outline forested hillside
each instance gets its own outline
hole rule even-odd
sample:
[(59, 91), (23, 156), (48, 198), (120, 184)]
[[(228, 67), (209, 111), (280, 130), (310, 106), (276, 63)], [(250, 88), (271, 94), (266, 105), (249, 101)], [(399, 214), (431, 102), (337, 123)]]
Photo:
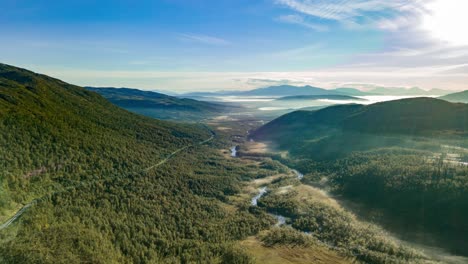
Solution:
[(412, 99), (399, 100), (379, 103), (363, 107), (355, 113), (351, 113), (343, 122), (343, 126), (346, 130), (350, 130), (368, 133), (380, 134), (426, 135), (436, 133), (442, 133), (450, 131), (455, 132), (464, 132), (468, 131), (468, 105), (464, 104), (454, 104), (441, 100), (429, 98), (416, 98)]
[[(209, 129), (200, 125), (182, 125), (145, 118), (120, 109), (97, 94), (46, 76), (10, 66), (0, 64), (0, 167), (1, 193), (0, 214), (2, 224), (25, 204), (31, 205), (12, 225), (0, 230), (0, 263), (102, 263), (217, 262), (245, 263), (249, 258), (231, 245), (233, 241), (250, 235), (271, 224), (268, 217), (258, 217), (245, 211), (228, 211), (222, 203), (226, 196), (240, 191), (240, 181), (255, 176), (223, 160), (219, 153), (204, 145), (213, 136)], [(173, 157), (172, 153), (177, 153), (177, 158), (167, 159)]]
[(438, 243), (459, 254), (468, 255), (468, 245), (465, 238), (468, 234), (468, 196), (468, 147), (468, 106), (464, 104), (455, 104), (440, 100), (425, 98), (415, 98), (381, 103), (367, 106), (355, 105), (335, 106), (313, 112), (303, 111), (296, 112), (283, 116), (260, 128), (253, 135), (253, 139), (273, 142), (281, 150), (287, 150), (289, 155), (277, 158), (305, 173), (304, 180), (313, 185), (319, 185), (343, 197), (361, 205), (382, 223), (404, 234), (418, 232), (430, 234), (431, 240), (433, 235)]
[[(132, 114), (113, 105), (97, 94), (52, 78), (2, 64), (0, 70), (0, 123), (1, 129), (0, 146), (2, 171), (8, 192), (15, 202), (23, 202), (47, 189), (40, 189), (49, 181), (48, 185), (54, 185), (56, 181), (72, 181), (98, 179), (102, 173), (111, 174), (119, 174), (137, 171), (149, 166), (178, 148), (210, 136), (209, 132), (202, 128), (163, 122), (146, 118)], [(35, 185), (42, 187), (36, 190)]]
[(86, 89), (100, 94), (114, 104), (130, 111), (151, 117), (160, 119), (189, 121), (206, 119), (217, 115), (239, 109), (239, 106), (230, 105), (219, 103), (215, 103), (193, 100), (195, 99), (180, 98), (150, 91), (144, 91), (136, 89), (124, 88), (100, 88), (86, 87)]
[[(441, 100), (429, 98), (413, 98), (379, 103), (366, 106), (357, 104), (351, 105), (343, 105), (333, 106), (316, 111), (298, 111), (282, 116), (260, 128), (256, 132), (254, 137), (265, 139), (279, 137), (286, 133), (293, 133), (299, 135), (324, 128), (334, 128), (346, 131), (355, 131), (376, 134), (389, 134), (418, 135), (451, 131), (464, 131), (468, 130), (468, 105), (464, 104), (454, 104)], [(303, 131), (297, 131), (297, 129), (303, 129)]]

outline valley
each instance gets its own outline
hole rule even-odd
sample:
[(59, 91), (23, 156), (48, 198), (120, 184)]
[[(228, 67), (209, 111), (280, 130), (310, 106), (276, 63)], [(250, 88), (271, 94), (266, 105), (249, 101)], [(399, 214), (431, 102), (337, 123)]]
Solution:
[[(428, 98), (407, 99), (368, 105), (347, 104), (294, 112), (275, 118), (280, 113), (239, 110), (202, 118), (203, 122), (181, 122), (179, 118), (163, 121), (133, 114), (115, 106), (96, 94), (52, 78), (9, 66), (1, 66), (0, 71), (1, 113), (3, 166), (0, 238), (0, 261), (7, 263), (29, 262), (36, 263), (80, 263), (84, 260), (93, 263), (262, 263), (266, 261), (270, 263), (467, 263), (461, 223), (444, 221), (432, 207), (425, 208), (414, 195), (424, 195), (424, 199), (456, 219), (464, 219), (463, 206), (466, 153), (466, 106)], [(387, 108), (393, 109), (403, 121), (388, 114)], [(441, 224), (445, 226), (445, 235), (438, 233)], [(445, 201), (434, 202), (445, 194)], [(438, 115), (426, 109), (438, 109)], [(424, 216), (416, 214), (423, 207)], [(369, 117), (374, 120), (369, 127)], [(412, 233), (404, 225), (416, 231)]]
[[(253, 138), (275, 142), (275, 148), (283, 152), (287, 151), (288, 155), (280, 155), (277, 159), (290, 166), (297, 168), (306, 173), (304, 181), (312, 185), (319, 186), (334, 194), (359, 216), (384, 226), (400, 237), (415, 243), (420, 242), (419, 248), (426, 248), (427, 252), (436, 251), (433, 247), (442, 247), (456, 255), (466, 255), (465, 234), (459, 222), (453, 223), (451, 219), (461, 219), (465, 208), (464, 183), (467, 168), (464, 162), (464, 147), (457, 147), (465, 144), (466, 105), (450, 105), (441, 101), (425, 99), (427, 109), (419, 112), (416, 106), (421, 99), (397, 101), (372, 105), (363, 111), (359, 106), (336, 106), (313, 112), (299, 111), (282, 117), (254, 131)], [(371, 129), (367, 128), (369, 121), (361, 121), (361, 116), (372, 117), (375, 109), (381, 112), (385, 106), (414, 104), (408, 116), (419, 116), (417, 121), (398, 121), (398, 129), (393, 128), (391, 117), (382, 118), (383, 129), (378, 128), (380, 120), (373, 119)], [(443, 121), (439, 121), (437, 116), (443, 112), (434, 113), (438, 107), (444, 105), (454, 107), (453, 111), (448, 111)], [(445, 130), (440, 132), (416, 130), (425, 127), (424, 114), (432, 117), (430, 128)], [(387, 112), (405, 119), (405, 108)], [(460, 257), (452, 263), (465, 263), (467, 259)], [(448, 253), (443, 253), (448, 257), (442, 260), (450, 262), (452, 255)], [(402, 124), (411, 122), (411, 128), (405, 128)], [(461, 128), (451, 127), (456, 121)], [(353, 113), (350, 118), (345, 117), (348, 113)], [(451, 231), (448, 225), (458, 229)]]
[[(239, 203), (246, 200), (250, 202), (251, 206), (266, 209), (276, 221), (271, 227), (273, 231), (263, 231), (267, 232), (281, 232), (274, 228), (284, 229), (293, 232), (303, 232), (298, 224), (294, 224), (296, 218), (300, 215), (302, 210), (307, 211), (307, 205), (314, 207), (319, 205), (343, 215), (343, 217), (350, 217), (348, 221), (355, 222), (355, 232), (364, 232), (360, 228), (366, 228), (366, 233), (370, 233), (373, 239), (383, 239), (381, 243), (387, 243), (394, 246), (398, 245), (400, 251), (409, 254), (405, 262), (409, 262), (434, 263), (440, 261), (444, 263), (465, 263), (468, 259), (464, 257), (453, 255), (442, 249), (433, 247), (411, 240), (402, 240), (398, 234), (392, 234), (384, 230), (373, 220), (361, 214), (342, 197), (331, 196), (326, 190), (301, 182), (304, 176), (291, 168), (283, 167), (280, 174), (260, 178), (248, 183), (244, 190), (245, 194), (235, 197), (233, 201)], [(247, 250), (256, 256), (258, 260), (269, 255), (278, 261), (284, 261), (288, 263), (299, 263), (309, 261), (306, 252), (320, 254), (321, 250), (325, 249), (341, 253), (341, 260), (335, 259), (332, 263), (346, 263), (359, 261), (380, 263), (379, 254), (387, 254), (383, 252), (375, 255), (368, 253), (361, 254), (348, 252), (350, 245), (341, 244), (342, 248), (333, 245), (325, 239), (316, 241), (319, 246), (313, 250), (313, 247), (297, 249), (299, 255), (285, 257), (295, 251), (291, 248), (283, 254), (284, 246), (276, 245), (272, 248), (261, 243), (261, 235), (243, 241), (240, 245), (256, 248), (255, 252)], [(277, 155), (274, 151), (263, 146), (259, 148), (259, 143), (249, 140), (246, 133), (245, 141), (237, 146), (239, 155), (232, 158), (257, 162)], [(270, 206), (262, 200), (272, 196), (276, 199), (286, 199), (278, 205)], [(309, 237), (309, 230), (302, 233)], [(322, 231), (317, 231), (318, 237)], [(315, 259), (319, 264), (321, 259)], [(314, 217), (321, 217), (321, 213)], [(235, 139), (239, 140), (237, 133)], [(390, 256), (386, 256), (387, 262)], [(224, 123), (223, 128), (228, 124)]]
[(468, 264), (468, 40), (466, 32), (468, 0), (305, 0), (209, 1), (205, 0), (33, 1), (0, 0), (0, 55), (0, 264)]

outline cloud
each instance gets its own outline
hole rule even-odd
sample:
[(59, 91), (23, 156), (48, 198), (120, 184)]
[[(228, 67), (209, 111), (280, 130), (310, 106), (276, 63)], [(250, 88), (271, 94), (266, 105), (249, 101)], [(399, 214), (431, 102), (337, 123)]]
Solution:
[[(391, 69), (400, 69), (403, 77), (407, 72), (427, 72), (426, 76), (420, 75), (419, 79), (425, 78), (430, 79), (434, 72), (426, 71), (430, 65), (434, 70), (441, 67), (454, 67), (468, 63), (468, 41), (462, 41), (466, 36), (463, 32), (465, 17), (462, 10), (463, 5), (457, 0), (309, 0), (276, 0), (276, 3), (296, 11), (299, 18), (289, 17), (290, 21), (306, 21), (307, 17), (322, 19), (327, 25), (341, 25), (346, 30), (376, 30), (381, 31), (384, 45), (381, 51), (373, 52), (364, 52), (354, 55), (346, 61), (340, 63), (339, 67), (354, 67), (353, 72), (361, 71), (365, 74), (368, 69), (372, 72), (380, 71), (383, 76), (387, 75), (384, 70)], [(455, 85), (460, 79), (451, 81), (447, 79), (447, 84), (460, 87), (460, 84)], [(443, 37), (436, 33), (443, 32)]]
[(305, 21), (304, 17), (299, 15), (283, 15), (278, 18), (278, 21), (285, 22), (283, 23), (295, 24), (300, 25), (313, 30), (320, 32), (324, 32), (330, 30), (327, 26), (319, 24), (313, 23), (312, 23)]
[(349, 27), (368, 26), (383, 29), (394, 30), (403, 27), (410, 26), (416, 14), (418, 18), (425, 11), (425, 7), (420, 0), (329, 0), (276, 0), (277, 3), (303, 14), (327, 20), (338, 21)]
[[(461, 75), (462, 75), (466, 76), (468, 72), (468, 64), (464, 64), (466, 65), (462, 65), (456, 66), (441, 73), (444, 74)], [(468, 84), (467, 87), (466, 89), (468, 89)]]
[(258, 72), (172, 72), (150, 71), (103, 71), (63, 69), (48, 69), (37, 67), (28, 67), (41, 72), (54, 76), (69, 82), (85, 86), (101, 86), (136, 87), (150, 90), (159, 89), (178, 91), (245, 90), (265, 86), (282, 84), (303, 85), (309, 85), (326, 88), (342, 87), (347, 84), (370, 84), (389, 87), (412, 87), (416, 86), (428, 90), (432, 88), (437, 88), (457, 90), (467, 90), (468, 77), (467, 64), (459, 64), (457, 65), (448, 65), (408, 68), (395, 66), (391, 67), (358, 66), (352, 65), (341, 67), (334, 67), (310, 71)]
[(375, 24), (379, 29), (391, 31), (395, 31), (399, 30), (403, 28), (406, 28), (412, 25), (414, 25), (415, 21), (415, 17), (410, 17), (403, 16), (391, 19), (387, 18), (383, 18), (377, 21), (376, 22)]
[(377, 53), (356, 54), (352, 60), (368, 67), (381, 68), (391, 67), (405, 69), (412, 69), (423, 68), (430, 66), (435, 68), (440, 67), (447, 67), (460, 65), (468, 63), (468, 47), (451, 46), (443, 44), (431, 43), (427, 44), (421, 43), (415, 47), (395, 48), (388, 51)]
[(301, 81), (285, 79), (277, 78), (279, 79), (264, 79), (252, 78), (248, 78), (246, 79), (233, 79), (237, 81), (237, 82), (251, 86), (254, 88), (266, 86), (288, 85), (303, 85), (304, 83), (305, 82)]
[(224, 39), (216, 37), (206, 35), (192, 34), (178, 34), (179, 38), (180, 39), (184, 41), (196, 42), (198, 43), (211, 45), (222, 46), (231, 44), (230, 42)]

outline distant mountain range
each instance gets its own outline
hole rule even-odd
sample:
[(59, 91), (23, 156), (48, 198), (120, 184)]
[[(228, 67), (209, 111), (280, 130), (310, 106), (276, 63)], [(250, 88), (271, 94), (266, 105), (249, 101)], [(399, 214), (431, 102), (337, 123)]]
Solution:
[(340, 94), (338, 92), (310, 86), (302, 86), (302, 87), (287, 85), (282, 85), (278, 86), (272, 86), (263, 88), (259, 88), (247, 91), (233, 91), (207, 92), (199, 92), (184, 94), (184, 96), (205, 96), (209, 97), (216, 96), (284, 96), (307, 95), (317, 95)]
[(369, 91), (369, 93), (380, 95), (404, 96), (421, 96), (419, 95), (436, 96), (444, 95), (450, 92), (447, 92), (449, 91), (438, 89), (432, 89), (427, 91), (416, 87), (411, 88), (407, 89), (408, 88), (390, 87), (378, 87)]
[(287, 85), (283, 85), (279, 86), (273, 86), (264, 88), (260, 88), (249, 91), (241, 92), (240, 95), (247, 96), (290, 96), (311, 95), (321, 95), (340, 94), (338, 92), (321, 88), (309, 86), (304, 86), (300, 87)]
[(88, 90), (98, 93), (116, 105), (133, 112), (160, 119), (175, 120), (198, 120), (202, 119), (238, 108), (238, 106), (194, 100), (195, 99), (180, 98), (150, 91), (144, 91), (132, 88), (94, 87), (84, 87)]
[(182, 97), (207, 97), (230, 96), (273, 96), (277, 97), (309, 95), (311, 96), (324, 95), (335, 95), (358, 96), (380, 95), (403, 96), (433, 96), (444, 95), (448, 93), (448, 91), (437, 89), (433, 89), (428, 91), (418, 88), (412, 88), (408, 89), (395, 87), (396, 88), (377, 87), (369, 91), (364, 91), (354, 88), (346, 88), (326, 89), (310, 86), (301, 86), (282, 85), (278, 86), (273, 86), (255, 89), (247, 91), (230, 91), (208, 92), (198, 92), (183, 94)]
[(468, 103), (468, 90), (460, 92), (451, 94), (449, 94), (438, 98), (451, 102), (466, 103)]
[(333, 90), (341, 94), (352, 96), (361, 96), (378, 95), (371, 92), (365, 92), (355, 88), (338, 88)]

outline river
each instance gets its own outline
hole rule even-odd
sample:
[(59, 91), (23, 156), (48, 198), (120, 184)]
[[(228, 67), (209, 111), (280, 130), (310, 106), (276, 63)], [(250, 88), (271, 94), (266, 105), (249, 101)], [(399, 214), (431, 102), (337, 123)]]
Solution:
[(259, 189), (259, 193), (256, 196), (252, 198), (251, 203), (252, 206), (256, 206), (258, 205), (258, 201), (265, 193), (266, 195), (267, 189), (267, 187), (263, 187)]
[(298, 171), (294, 169), (292, 169), (292, 173), (293, 171), (296, 176), (298, 180), (302, 180), (304, 176), (303, 174)]
[[(258, 189), (259, 193), (255, 196), (252, 198), (251, 203), (252, 206), (258, 206), (258, 200), (262, 197), (267, 193), (268, 189), (267, 187), (262, 187)], [(277, 224), (276, 222), (275, 226), (281, 226), (286, 224), (286, 217), (283, 216), (278, 214), (271, 214), (273, 217), (277, 219)], [(292, 169), (291, 170), (296, 176), (298, 180), (302, 180), (304, 176), (303, 174), (296, 170)], [(235, 150), (236, 146), (231, 149), (231, 151)]]
[(231, 153), (231, 157), (237, 157), (237, 146), (234, 146), (230, 149)]
[[(251, 203), (252, 206), (258, 206), (258, 200), (267, 193), (268, 189), (267, 187), (262, 187), (258, 189), (259, 193), (255, 196), (252, 198)], [(272, 216), (276, 219), (277, 219), (277, 223), (274, 225), (278, 227), (283, 225), (286, 224), (286, 217), (276, 214), (269, 214)]]
[[(424, 254), (435, 260), (440, 261), (443, 263), (455, 264), (459, 264), (468, 263), (468, 258), (461, 256), (453, 255), (441, 248), (437, 247), (431, 247), (418, 243), (403, 240), (399, 238), (397, 234), (392, 234), (389, 232), (388, 234), (396, 241), (403, 244), (420, 251)], [(268, 192), (268, 188), (266, 186), (258, 189), (258, 194), (252, 198), (251, 203), (252, 206), (258, 206), (258, 200), (262, 197)], [(276, 227), (282, 226), (286, 224), (286, 217), (276, 214), (269, 214), (277, 220)], [(327, 197), (334, 200), (338, 204), (343, 206), (343, 202), (337, 200), (321, 189), (315, 188), (321, 193)], [(291, 170), (296, 176), (296, 178), (300, 180), (305, 176), (297, 170), (291, 169)], [(347, 207), (346, 210), (350, 210)], [(308, 234), (307, 232), (304, 233)]]

